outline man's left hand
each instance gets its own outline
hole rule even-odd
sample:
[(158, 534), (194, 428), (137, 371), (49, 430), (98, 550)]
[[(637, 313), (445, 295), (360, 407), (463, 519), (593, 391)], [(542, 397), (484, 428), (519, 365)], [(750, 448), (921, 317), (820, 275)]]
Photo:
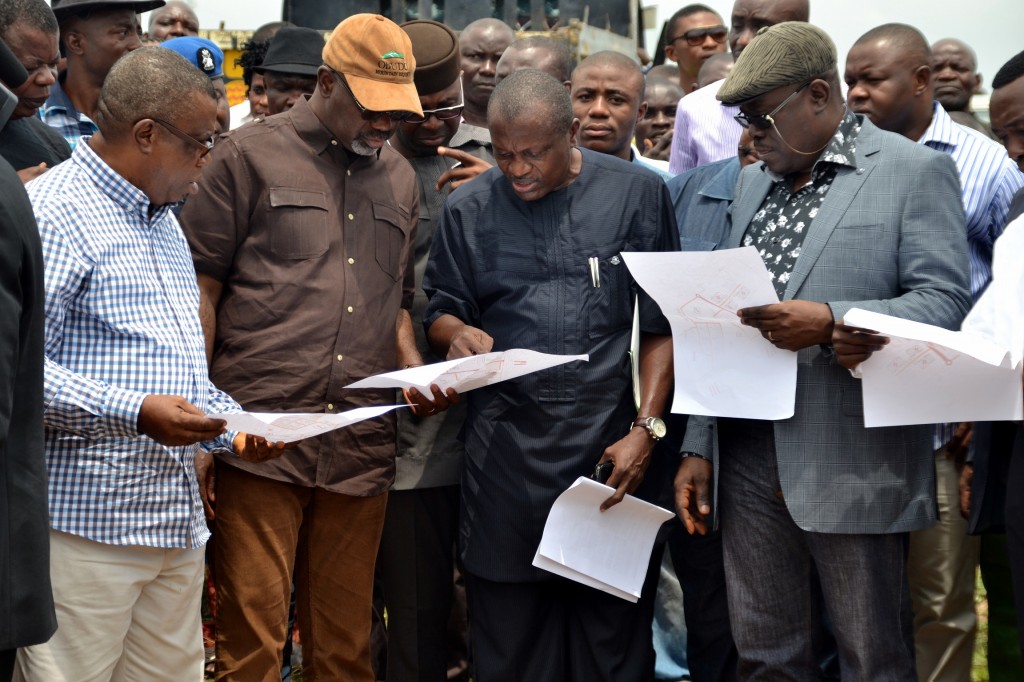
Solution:
[(425, 417), (435, 415), (448, 409), (449, 406), (460, 403), (460, 396), (453, 388), (449, 388), (443, 393), (437, 384), (431, 384), (432, 397), (427, 397), (417, 389), (413, 387), (403, 390), (403, 395), (406, 401), (411, 407), (411, 411), (418, 417)]
[(656, 140), (645, 138), (643, 141), (644, 150), (641, 155), (646, 158), (664, 161), (669, 161), (673, 131), (669, 130)]
[(790, 300), (778, 303), (741, 309), (737, 311), (742, 324), (758, 329), (763, 337), (778, 348), (792, 351), (796, 351), (816, 345), (830, 343), (834, 324), (831, 309), (825, 303), (797, 300)]
[(621, 502), (626, 494), (635, 491), (642, 481), (649, 464), (649, 457), (654, 445), (653, 440), (643, 428), (632, 428), (626, 436), (610, 446), (604, 452), (598, 464), (611, 461), (615, 466), (606, 484), (617, 491), (600, 505), (602, 512)]
[(870, 358), (873, 353), (881, 350), (889, 342), (889, 338), (872, 330), (841, 324), (835, 325), (831, 341), (837, 362), (846, 369), (853, 370), (861, 363)]
[(238, 433), (233, 440), (233, 447), (236, 454), (242, 459), (249, 462), (260, 463), (280, 456), (285, 451), (296, 444), (282, 442), (272, 443), (261, 437), (243, 433)]

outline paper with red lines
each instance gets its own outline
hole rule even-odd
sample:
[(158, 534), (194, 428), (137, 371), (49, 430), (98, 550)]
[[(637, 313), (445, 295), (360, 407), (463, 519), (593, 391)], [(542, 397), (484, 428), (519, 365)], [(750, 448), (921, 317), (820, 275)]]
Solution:
[(405, 389), (414, 387), (429, 396), (431, 384), (437, 384), (442, 391), (452, 388), (461, 393), (547, 369), (574, 361), (589, 361), (589, 355), (553, 355), (525, 349), (512, 349), (502, 352), (495, 352), (380, 374), (356, 382), (345, 387), (350, 389), (367, 388), (398, 388)]

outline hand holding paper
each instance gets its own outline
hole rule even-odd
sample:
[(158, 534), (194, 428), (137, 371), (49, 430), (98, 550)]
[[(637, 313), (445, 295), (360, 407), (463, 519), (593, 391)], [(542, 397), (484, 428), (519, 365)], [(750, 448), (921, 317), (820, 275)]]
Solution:
[(557, 498), (549, 514), (541, 541), (533, 562), (534, 566), (635, 603), (639, 598), (647, 571), (656, 534), (662, 523), (672, 518), (672, 513), (649, 503), (627, 495), (621, 503), (606, 511), (600, 511), (600, 504), (610, 496), (612, 488), (582, 477)]

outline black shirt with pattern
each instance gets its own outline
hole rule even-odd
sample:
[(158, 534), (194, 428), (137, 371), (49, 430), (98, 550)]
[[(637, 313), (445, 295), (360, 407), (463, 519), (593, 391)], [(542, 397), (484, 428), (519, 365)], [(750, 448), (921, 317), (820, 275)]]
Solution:
[(765, 165), (761, 168), (774, 180), (774, 186), (752, 219), (742, 240), (744, 246), (756, 246), (768, 270), (780, 300), (784, 295), (794, 266), (800, 255), (805, 235), (822, 204), (841, 164), (855, 168), (856, 139), (861, 127), (854, 116), (848, 109), (833, 137), (812, 168), (810, 182), (795, 192), (790, 191), (791, 179), (772, 173)]

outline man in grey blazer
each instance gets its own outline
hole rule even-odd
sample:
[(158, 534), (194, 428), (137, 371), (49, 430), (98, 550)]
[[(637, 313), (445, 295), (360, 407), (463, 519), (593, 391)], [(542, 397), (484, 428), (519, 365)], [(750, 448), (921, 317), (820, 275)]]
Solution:
[(712, 455), (717, 455), (718, 497), (732, 625), (740, 656), (739, 677), (744, 680), (817, 679), (823, 613), (828, 615), (838, 647), (843, 679), (916, 681), (906, 569), (908, 533), (935, 523), (934, 472), (929, 426), (864, 429), (861, 386), (837, 360), (836, 348), (844, 348), (844, 362), (860, 360), (879, 348), (877, 336), (862, 345), (856, 332), (840, 323), (847, 310), (858, 307), (954, 329), (969, 308), (964, 217), (956, 168), (948, 157), (881, 130), (845, 108), (839, 85), (834, 44), (820, 29), (802, 22), (786, 22), (761, 31), (743, 53), (717, 97), (725, 104), (740, 106), (739, 122), (748, 128), (761, 161), (741, 172), (732, 209), (732, 231), (724, 247), (752, 245), (762, 254), (782, 303), (739, 310), (743, 323), (758, 329), (769, 344), (799, 353), (795, 415), (782, 421), (694, 418), (683, 446), (684, 458), (676, 478), (677, 505), (690, 532), (704, 530), (711, 513)]

